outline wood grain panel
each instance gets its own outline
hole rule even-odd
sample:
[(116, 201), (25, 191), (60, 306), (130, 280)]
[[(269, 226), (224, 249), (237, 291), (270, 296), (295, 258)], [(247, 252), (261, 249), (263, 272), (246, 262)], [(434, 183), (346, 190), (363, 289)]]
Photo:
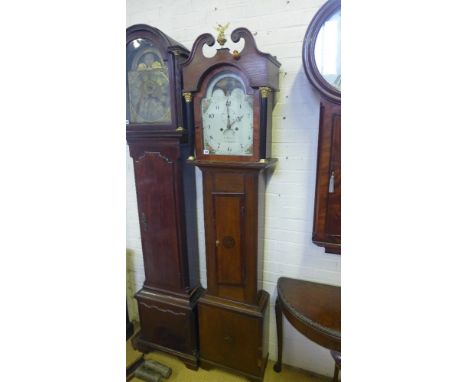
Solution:
[(177, 225), (175, 211), (177, 211), (174, 186), (175, 180), (174, 163), (158, 151), (146, 154), (136, 162), (135, 167), (137, 188), (139, 196), (140, 222), (142, 234), (142, 245), (147, 259), (151, 258), (151, 262), (145, 260), (145, 274), (147, 283), (176, 288), (180, 286), (180, 267), (178, 254)]
[(244, 174), (240, 173), (232, 172), (223, 172), (219, 173), (214, 173), (214, 190), (221, 192), (243, 192), (244, 188)]
[(200, 303), (199, 310), (199, 325), (201, 334), (200, 339), (200, 351), (201, 357), (234, 369), (239, 369), (247, 373), (255, 375), (261, 375), (263, 371), (262, 348), (262, 318), (242, 314), (225, 309), (221, 309)]
[(244, 283), (243, 277), (245, 265), (243, 259), (243, 234), (244, 224), (243, 220), (244, 198), (244, 194), (213, 194), (214, 203), (216, 227), (216, 241), (217, 239), (216, 252), (217, 276), (219, 284), (236, 285), (240, 285)]

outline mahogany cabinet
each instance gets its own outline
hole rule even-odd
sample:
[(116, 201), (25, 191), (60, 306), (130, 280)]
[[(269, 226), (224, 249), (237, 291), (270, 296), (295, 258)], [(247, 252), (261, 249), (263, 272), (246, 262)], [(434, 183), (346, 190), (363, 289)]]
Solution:
[(308, 79), (320, 95), (320, 114), (315, 195), (315, 204), (313, 220), (313, 232), (312, 239), (314, 243), (325, 248), (326, 252), (337, 254), (341, 254), (341, 36), (341, 0), (330, 0), (321, 7), (312, 20), (305, 35), (303, 46), (303, 64)]

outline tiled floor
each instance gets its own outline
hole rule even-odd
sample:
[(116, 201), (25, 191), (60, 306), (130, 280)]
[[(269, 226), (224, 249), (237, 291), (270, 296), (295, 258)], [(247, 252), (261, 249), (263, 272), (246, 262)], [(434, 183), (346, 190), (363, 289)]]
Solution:
[[(172, 369), (172, 374), (168, 380), (170, 382), (244, 382), (248, 379), (214, 368), (208, 371), (200, 368), (196, 371), (186, 368), (184, 364), (176, 358), (161, 352), (154, 352), (146, 355), (145, 359), (154, 359), (168, 366)], [(329, 382), (332, 378), (318, 376), (284, 365), (281, 373), (276, 373), (273, 369), (273, 362), (269, 361), (265, 374), (264, 382)], [(138, 358), (142, 354), (135, 351), (132, 347), (129, 340), (127, 343), (127, 367)], [(133, 378), (131, 382), (142, 382), (137, 378)]]

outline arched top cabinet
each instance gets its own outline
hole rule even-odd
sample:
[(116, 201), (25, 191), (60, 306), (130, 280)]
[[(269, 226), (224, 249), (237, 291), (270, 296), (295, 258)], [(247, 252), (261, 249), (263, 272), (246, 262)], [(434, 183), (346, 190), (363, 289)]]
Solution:
[(319, 10), (313, 18), (306, 32), (303, 45), (303, 64), (307, 77), (320, 96), (320, 112), (317, 157), (317, 166), (312, 240), (316, 245), (324, 247), (327, 253), (341, 254), (341, 0), (329, 0)]

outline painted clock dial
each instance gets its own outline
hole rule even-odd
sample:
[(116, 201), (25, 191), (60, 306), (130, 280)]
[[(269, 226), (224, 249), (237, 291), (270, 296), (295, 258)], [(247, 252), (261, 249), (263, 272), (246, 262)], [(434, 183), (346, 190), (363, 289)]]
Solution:
[(127, 78), (128, 102), (127, 119), (132, 123), (171, 123), (170, 94), (168, 69), (160, 51), (149, 40), (138, 38), (127, 44)]
[(202, 118), (203, 140), (203, 154), (251, 156), (253, 153), (253, 96), (248, 94), (243, 81), (240, 76), (232, 72), (222, 72), (212, 78), (208, 86), (206, 94), (201, 101)]

